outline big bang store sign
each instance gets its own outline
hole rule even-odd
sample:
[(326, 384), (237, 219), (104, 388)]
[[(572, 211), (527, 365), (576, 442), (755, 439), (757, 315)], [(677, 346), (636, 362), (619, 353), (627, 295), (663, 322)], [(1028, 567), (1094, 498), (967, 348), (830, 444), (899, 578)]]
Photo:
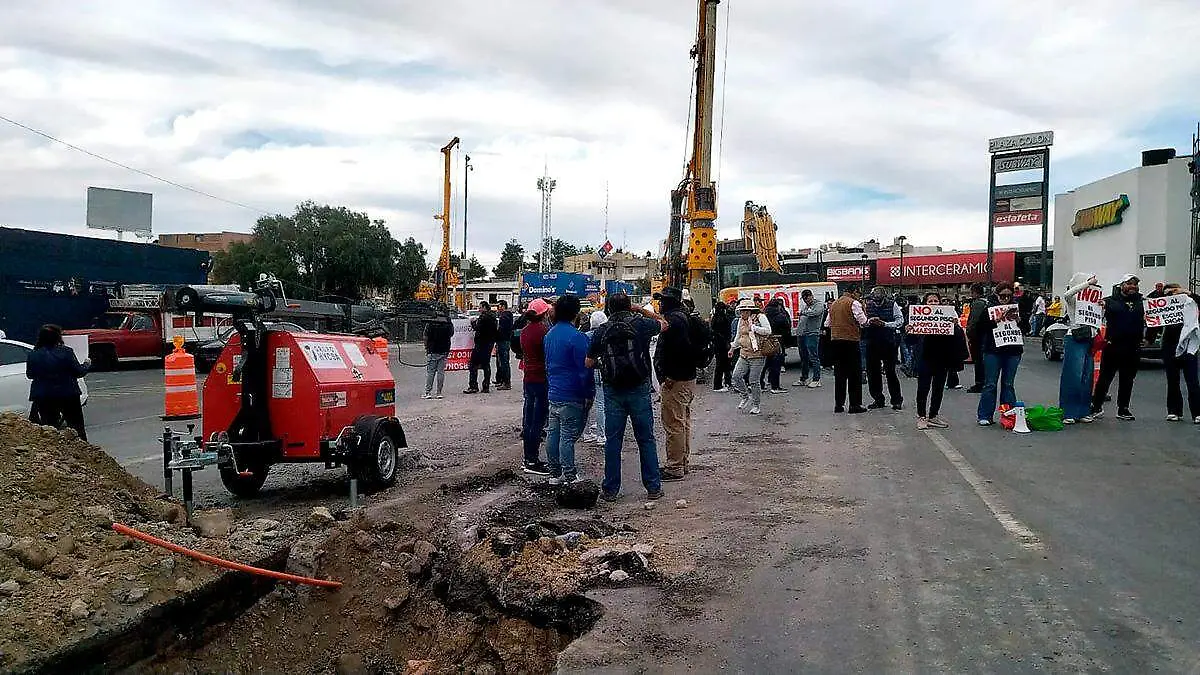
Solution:
[[(905, 257), (902, 275), (899, 258), (883, 258), (876, 260), (876, 279), (880, 285), (947, 285), (988, 281), (987, 253), (982, 252)], [(1012, 280), (1015, 273), (1015, 251), (995, 251), (994, 256), (995, 271), (994, 280)]]

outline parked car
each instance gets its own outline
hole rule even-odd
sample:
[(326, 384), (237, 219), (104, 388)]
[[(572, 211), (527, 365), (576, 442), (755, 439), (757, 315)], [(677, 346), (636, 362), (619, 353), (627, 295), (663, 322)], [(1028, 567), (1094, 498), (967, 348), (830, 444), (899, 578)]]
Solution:
[[(219, 359), (221, 354), (228, 342), (230, 337), (235, 330), (233, 326), (225, 326), (216, 339), (203, 343), (196, 348), (193, 354), (195, 361), (197, 373), (208, 373)], [(291, 322), (263, 322), (268, 329), (283, 330), (293, 333), (309, 333), (313, 332)]]
[[(29, 409), (29, 388), (30, 382), (27, 378), (25, 366), (28, 355), (34, 349), (33, 345), (13, 340), (0, 339), (0, 412), (12, 412), (27, 413)], [(88, 401), (88, 389), (84, 380), (80, 378), (79, 383), (81, 391), (81, 404), (86, 405)]]
[[(1044, 329), (1042, 335), (1042, 351), (1046, 359), (1052, 361), (1058, 361), (1063, 358), (1064, 348), (1063, 344), (1068, 331), (1066, 323), (1056, 323)], [(1162, 361), (1160, 336), (1140, 347), (1139, 352), (1140, 361)]]

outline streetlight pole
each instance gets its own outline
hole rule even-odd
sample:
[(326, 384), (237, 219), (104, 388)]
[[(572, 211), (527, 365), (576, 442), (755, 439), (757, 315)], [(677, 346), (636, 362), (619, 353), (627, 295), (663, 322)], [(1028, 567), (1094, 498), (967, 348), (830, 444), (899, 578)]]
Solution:
[(469, 176), (474, 167), (471, 164), (471, 159), (469, 155), (465, 155), (464, 168), (464, 195), (463, 218), (463, 249), (462, 256), (460, 260), (460, 273), (462, 277), (463, 307), (465, 311), (470, 309), (470, 300), (467, 294), (467, 238), (469, 183)]
[(902, 235), (897, 238), (900, 247), (899, 258), (899, 263), (900, 269), (899, 282), (900, 292), (903, 293), (904, 287), (904, 268), (903, 264), (904, 258), (904, 250), (907, 237)]

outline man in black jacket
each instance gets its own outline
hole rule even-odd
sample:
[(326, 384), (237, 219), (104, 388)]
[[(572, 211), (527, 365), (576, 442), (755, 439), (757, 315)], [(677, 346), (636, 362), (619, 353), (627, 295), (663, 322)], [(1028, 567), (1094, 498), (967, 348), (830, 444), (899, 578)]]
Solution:
[[(445, 369), (447, 364), (454, 328), (447, 313), (440, 313), (435, 318), (426, 322), (425, 331), (425, 348), (427, 355), (427, 371), (425, 391), (422, 399), (442, 399)], [(434, 387), (436, 379), (436, 391)]]
[(474, 347), (471, 356), (469, 378), (469, 386), (463, 393), (472, 394), (479, 393), (478, 378), (478, 372), (481, 368), (483, 372), (483, 393), (490, 393), (491, 369), (491, 353), (499, 337), (499, 329), (497, 317), (491, 310), (489, 303), (485, 302), (480, 302), (480, 313), (471, 323), (474, 333)]
[(653, 297), (660, 302), (662, 314), (668, 325), (659, 337), (653, 363), (661, 386), (661, 416), (666, 437), (667, 461), (661, 476), (664, 481), (681, 481), (686, 474), (690, 451), (691, 421), (691, 406), (694, 396), (696, 373), (696, 351), (691, 342), (688, 316), (683, 304), (682, 292), (679, 288), (667, 287)]
[(1092, 418), (1099, 418), (1114, 376), (1118, 376), (1117, 417), (1123, 420), (1133, 420), (1134, 416), (1129, 408), (1134, 382), (1140, 361), (1140, 349), (1144, 342), (1145, 324), (1143, 298), (1139, 291), (1139, 278), (1132, 274), (1127, 274), (1121, 279), (1117, 292), (1103, 300), (1105, 324), (1105, 346), (1102, 353), (1099, 377), (1093, 393), (1092, 406)]
[(512, 312), (508, 308), (507, 301), (501, 300), (497, 302), (497, 311), (498, 335), (496, 345), (496, 362), (497, 366), (495, 382), (498, 390), (507, 390), (511, 388), (510, 348), (514, 325), (514, 318)]
[(985, 286), (979, 282), (971, 286), (971, 297), (969, 303), (969, 314), (966, 333), (973, 365), (974, 377), (974, 384), (968, 389), (969, 393), (982, 393), (985, 377), (985, 370), (983, 354), (984, 333), (981, 327), (986, 318), (989, 304), (985, 291)]

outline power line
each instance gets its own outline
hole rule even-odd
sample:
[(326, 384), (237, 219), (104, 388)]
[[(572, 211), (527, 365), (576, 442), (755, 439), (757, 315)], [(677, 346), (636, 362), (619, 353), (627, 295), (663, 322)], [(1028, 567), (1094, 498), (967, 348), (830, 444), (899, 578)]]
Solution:
[(173, 181), (111, 159), (60, 139), (50, 134), (34, 128), (0, 114), (0, 120), (96, 159), (162, 183), (218, 201), (269, 216), (274, 214), (250, 205), (221, 197), (190, 186)]

